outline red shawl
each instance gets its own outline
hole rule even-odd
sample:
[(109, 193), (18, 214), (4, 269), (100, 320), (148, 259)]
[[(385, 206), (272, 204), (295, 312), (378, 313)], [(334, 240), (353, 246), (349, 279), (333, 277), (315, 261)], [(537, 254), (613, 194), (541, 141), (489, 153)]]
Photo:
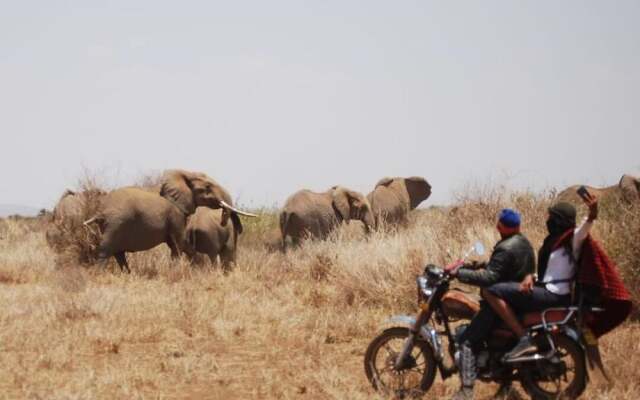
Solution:
[(615, 328), (628, 317), (632, 309), (632, 303), (630, 294), (624, 286), (614, 262), (609, 258), (599, 242), (594, 239), (589, 235), (584, 241), (579, 262), (577, 281), (581, 286), (597, 289), (601, 299), (600, 307), (605, 308), (603, 312), (594, 313), (593, 318), (588, 319), (587, 324), (597, 338)]

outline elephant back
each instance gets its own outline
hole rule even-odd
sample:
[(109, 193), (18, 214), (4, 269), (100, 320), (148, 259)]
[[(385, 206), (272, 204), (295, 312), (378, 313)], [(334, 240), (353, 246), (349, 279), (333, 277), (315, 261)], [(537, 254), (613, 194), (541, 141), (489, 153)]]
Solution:
[(328, 192), (324, 193), (318, 193), (310, 190), (304, 189), (293, 194), (287, 199), (283, 208), (286, 212), (295, 213), (299, 215), (305, 215), (311, 213), (315, 213), (319, 211), (329, 212), (332, 208), (332, 200), (331, 193)]
[[(618, 201), (623, 198), (621, 190), (619, 185), (614, 185), (602, 188), (599, 188), (585, 185), (588, 191), (599, 199), (601, 203), (608, 203), (612, 201)], [(572, 185), (560, 192), (553, 201), (556, 202), (566, 202), (578, 206), (585, 204), (577, 193), (578, 188), (583, 185)]]

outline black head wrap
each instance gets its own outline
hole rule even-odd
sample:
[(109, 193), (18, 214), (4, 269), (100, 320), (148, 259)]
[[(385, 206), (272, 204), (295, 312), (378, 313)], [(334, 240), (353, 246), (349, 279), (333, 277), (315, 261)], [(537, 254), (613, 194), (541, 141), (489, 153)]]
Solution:
[[(543, 278), (546, 271), (550, 255), (557, 242), (567, 231), (575, 229), (577, 212), (574, 206), (565, 202), (559, 202), (548, 209), (549, 213), (549, 217), (546, 223), (547, 224), (548, 234), (544, 241), (542, 246), (539, 251), (538, 258), (538, 272), (539, 280)], [(568, 253), (571, 260), (573, 261), (573, 253), (571, 245), (571, 234), (562, 245)]]

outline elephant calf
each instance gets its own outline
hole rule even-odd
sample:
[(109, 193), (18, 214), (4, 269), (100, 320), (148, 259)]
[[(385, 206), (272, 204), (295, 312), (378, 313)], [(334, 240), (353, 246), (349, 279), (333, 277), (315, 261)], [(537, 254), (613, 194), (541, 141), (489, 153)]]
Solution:
[(286, 239), (289, 235), (296, 246), (303, 238), (310, 237), (324, 239), (340, 222), (357, 219), (363, 222), (367, 231), (372, 227), (374, 222), (372, 210), (367, 199), (362, 194), (339, 186), (336, 186), (323, 193), (316, 193), (309, 190), (300, 190), (288, 198), (280, 215), (280, 226), (283, 252), (286, 252)]
[(235, 261), (236, 255), (238, 235), (242, 233), (242, 225), (229, 223), (229, 213), (225, 210), (215, 210), (205, 207), (198, 207), (193, 215), (189, 217), (186, 229), (186, 242), (191, 248), (193, 252), (207, 254), (211, 262), (214, 266), (219, 255), (223, 269), (228, 270)]

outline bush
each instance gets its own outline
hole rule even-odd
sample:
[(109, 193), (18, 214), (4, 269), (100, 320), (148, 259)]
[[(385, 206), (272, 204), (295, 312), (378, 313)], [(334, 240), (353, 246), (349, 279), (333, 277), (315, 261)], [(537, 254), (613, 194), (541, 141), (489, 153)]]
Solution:
[(93, 180), (86, 179), (80, 184), (81, 190), (72, 195), (78, 196), (79, 207), (73, 211), (73, 215), (68, 215), (64, 218), (55, 215), (51, 220), (46, 233), (48, 243), (57, 255), (57, 264), (77, 264), (88, 265), (96, 262), (96, 251), (100, 238), (100, 233), (96, 225), (85, 226), (83, 222), (97, 215), (100, 205), (100, 199), (105, 195), (105, 191), (98, 187)]

